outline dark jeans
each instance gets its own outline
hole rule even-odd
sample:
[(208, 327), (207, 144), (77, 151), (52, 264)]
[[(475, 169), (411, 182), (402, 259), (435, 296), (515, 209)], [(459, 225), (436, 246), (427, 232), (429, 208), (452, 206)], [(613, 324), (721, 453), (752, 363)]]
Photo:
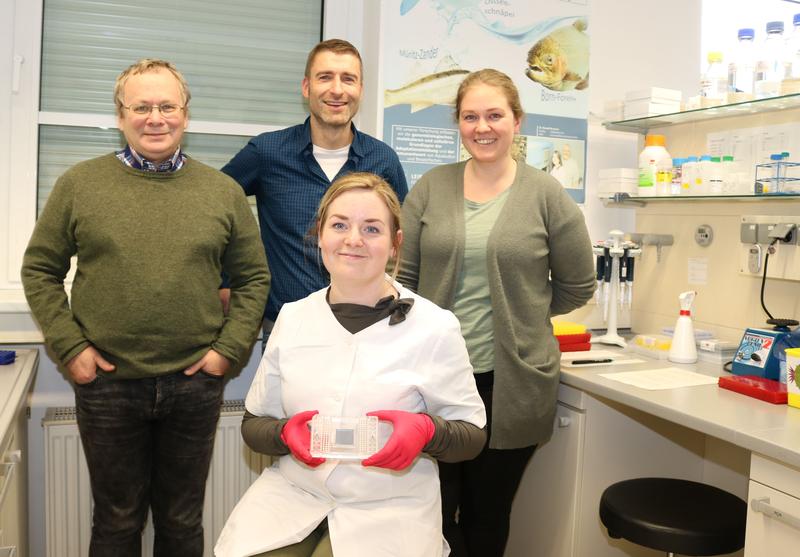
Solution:
[(190, 377), (180, 372), (152, 378), (125, 380), (114, 380), (112, 374), (101, 374), (89, 384), (75, 386), (77, 420), (89, 470), (94, 503), (90, 557), (141, 557), (141, 537), (149, 506), (152, 510), (155, 534), (154, 557), (202, 557), (204, 548), (202, 517), (205, 487), (223, 395), (224, 379), (200, 372)]
[[(535, 446), (507, 450), (489, 449), (488, 443), (475, 459), (459, 463), (439, 463), (442, 500), (443, 532), (451, 548), (451, 557), (503, 557), (508, 537), (511, 507), (523, 473), (535, 450)], [(487, 414), (487, 431), (491, 432), (493, 374), (475, 374), (479, 393), (485, 405)]]

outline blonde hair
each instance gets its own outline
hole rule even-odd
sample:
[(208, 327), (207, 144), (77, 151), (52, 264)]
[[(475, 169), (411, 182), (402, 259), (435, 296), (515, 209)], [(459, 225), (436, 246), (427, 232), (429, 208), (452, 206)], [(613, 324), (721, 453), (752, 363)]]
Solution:
[(471, 88), (480, 84), (484, 84), (499, 89), (506, 99), (515, 119), (521, 122), (525, 114), (521, 104), (519, 93), (517, 88), (509, 76), (504, 73), (494, 69), (486, 68), (470, 73), (466, 77), (461, 83), (458, 89), (455, 104), (455, 111), (454, 116), (457, 123), (460, 117), (461, 104), (466, 93)]
[(315, 225), (313, 234), (318, 239), (332, 202), (344, 193), (355, 190), (364, 190), (374, 193), (382, 200), (389, 211), (391, 218), (389, 222), (392, 246), (395, 250), (391, 274), (392, 278), (396, 278), (399, 268), (401, 243), (398, 239), (398, 233), (401, 229), (401, 204), (394, 190), (384, 179), (377, 175), (366, 172), (356, 172), (344, 176), (336, 180), (327, 190), (321, 200), (316, 214)]
[(182, 74), (171, 62), (159, 59), (145, 58), (136, 62), (124, 70), (116, 79), (114, 91), (114, 98), (117, 109), (118, 116), (123, 116), (124, 101), (123, 97), (125, 84), (131, 76), (145, 73), (154, 72), (163, 69), (167, 70), (177, 79), (185, 113), (188, 117), (188, 107), (191, 96), (187, 82)]
[(341, 55), (349, 54), (357, 58), (359, 65), (360, 80), (363, 80), (363, 62), (360, 54), (356, 47), (346, 40), (340, 39), (329, 39), (319, 43), (312, 48), (307, 57), (304, 73), (305, 78), (310, 78), (310, 70), (317, 55), (322, 52), (327, 51), (333, 52), (334, 54)]

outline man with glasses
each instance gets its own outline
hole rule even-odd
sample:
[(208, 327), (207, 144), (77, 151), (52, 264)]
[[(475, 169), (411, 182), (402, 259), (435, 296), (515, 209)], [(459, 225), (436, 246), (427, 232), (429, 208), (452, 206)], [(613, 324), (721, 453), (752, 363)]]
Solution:
[[(144, 58), (118, 76), (115, 89), (118, 125), (128, 144), (123, 150), (75, 165), (59, 178), (37, 223), (23, 260), (22, 277), (27, 299), (48, 344), (74, 386), (78, 424), (90, 474), (94, 506), (90, 556), (141, 557), (141, 535), (149, 507), (152, 511), (155, 530), (155, 556), (203, 556), (202, 513), (205, 487), (223, 393), (225, 373), (246, 362), (262, 316), (269, 280), (257, 226), (241, 188), (230, 178), (184, 154), (179, 146), (188, 123), (189, 87), (171, 62)], [(222, 271), (230, 278), (231, 292), (228, 315), (224, 315), (217, 290)], [(78, 261), (69, 303), (63, 284), (74, 254)]]
[(312, 226), (317, 207), (324, 193), (336, 178), (354, 172), (371, 172), (384, 178), (393, 188), (402, 202), (407, 192), (405, 175), (395, 152), (386, 144), (357, 130), (352, 122), (358, 110), (363, 90), (362, 63), (359, 51), (349, 42), (339, 39), (330, 39), (317, 44), (309, 53), (301, 86), (303, 97), (307, 99), (310, 115), (303, 124), (259, 135), (250, 141), (222, 170), (239, 182), (246, 194), (256, 196), (261, 233), (271, 273), (271, 285), (264, 317), (265, 341), (283, 304), (301, 299), (327, 285), (328, 281), (318, 255), (316, 243), (308, 241), (307, 234)]

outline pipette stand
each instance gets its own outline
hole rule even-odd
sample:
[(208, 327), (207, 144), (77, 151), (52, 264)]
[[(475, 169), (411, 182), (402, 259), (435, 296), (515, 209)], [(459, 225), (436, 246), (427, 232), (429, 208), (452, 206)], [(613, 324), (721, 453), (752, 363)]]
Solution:
[[(619, 289), (620, 258), (626, 253), (622, 243), (624, 232), (617, 230), (610, 231), (611, 241), (606, 243), (605, 247), (609, 247), (609, 254), (612, 258), (611, 275), (608, 290), (607, 306), (608, 310), (606, 334), (591, 338), (591, 343), (598, 343), (626, 347), (627, 343), (617, 332)], [(640, 254), (642, 250), (628, 248), (629, 257)], [(602, 255), (604, 247), (593, 248), (595, 253)]]

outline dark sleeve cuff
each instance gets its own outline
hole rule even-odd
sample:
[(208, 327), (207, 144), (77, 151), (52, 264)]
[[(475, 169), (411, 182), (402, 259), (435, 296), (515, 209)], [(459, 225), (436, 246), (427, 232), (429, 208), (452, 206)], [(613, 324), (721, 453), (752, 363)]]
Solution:
[(281, 438), (281, 433), (284, 426), (288, 419), (280, 419), (269, 416), (257, 416), (245, 410), (241, 427), (241, 431), (243, 439), (248, 446), (256, 452), (273, 456), (282, 456), (290, 453), (290, 451)]
[(487, 438), (486, 431), (469, 422), (457, 420), (448, 421), (438, 416), (430, 416), (435, 426), (434, 436), (428, 444), (422, 450), (439, 461), (452, 463), (473, 459), (480, 453), (486, 443)]

